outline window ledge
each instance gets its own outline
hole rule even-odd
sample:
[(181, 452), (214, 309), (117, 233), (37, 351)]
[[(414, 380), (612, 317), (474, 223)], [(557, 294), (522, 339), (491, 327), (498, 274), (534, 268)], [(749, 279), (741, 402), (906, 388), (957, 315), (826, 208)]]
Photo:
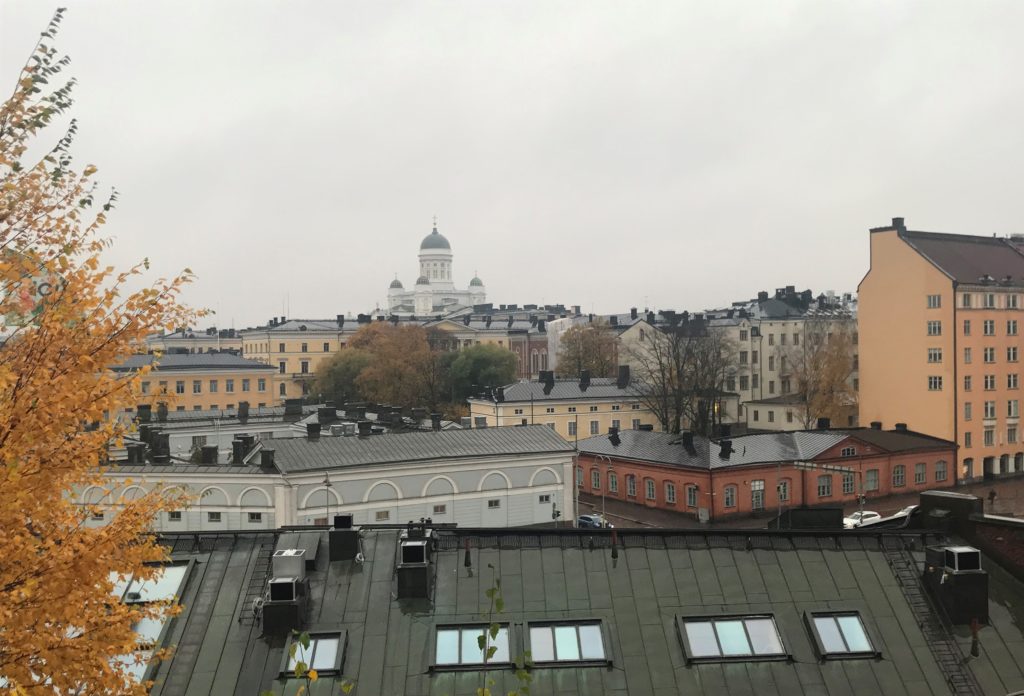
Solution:
[(486, 669), (513, 669), (517, 666), (511, 662), (490, 662), (486, 663), (456, 664), (433, 664), (428, 667), (429, 672), (479, 672)]

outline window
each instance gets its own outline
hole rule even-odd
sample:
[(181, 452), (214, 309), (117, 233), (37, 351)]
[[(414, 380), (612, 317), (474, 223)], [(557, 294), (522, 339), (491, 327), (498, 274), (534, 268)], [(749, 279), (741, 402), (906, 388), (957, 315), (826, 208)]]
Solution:
[(842, 473), (842, 491), (844, 495), (849, 495), (855, 493), (855, 482), (853, 473)]
[(942, 376), (928, 376), (928, 389), (931, 391), (938, 391), (942, 389)]
[(965, 308), (971, 308), (971, 293), (964, 293), (962, 296), (962, 302), (961, 306)]
[(308, 352), (308, 344), (304, 342), (302, 343), (301, 344), (301, 352), (305, 353)]
[(655, 482), (651, 479), (645, 479), (645, 489), (646, 499), (652, 501), (656, 499), (656, 491)]
[(199, 436), (192, 436), (191, 441), (191, 449), (194, 450), (201, 448), (207, 444), (207, 436), (203, 435)]
[(228, 393), (234, 393), (234, 379), (225, 379), (225, 391)]
[(296, 648), (293, 656), (291, 649), (291, 644), (287, 645), (284, 654), (287, 661), (282, 670), (283, 674), (294, 674), (297, 664), (302, 663), (307, 670), (314, 670), (319, 673), (337, 672), (341, 670), (344, 650), (344, 644), (341, 633), (309, 635), (309, 648), (305, 647), (294, 638), (288, 640), (296, 642)]
[(759, 418), (759, 410), (755, 409), (753, 412), (753, 420), (758, 422)]
[(790, 483), (788, 479), (782, 479), (777, 485), (777, 490), (779, 501), (784, 502), (789, 500)]
[(926, 483), (927, 479), (926, 467), (927, 469), (926, 463), (916, 463), (915, 466), (915, 484), (921, 484)]
[(1018, 331), (1018, 327), (1017, 320), (1007, 320), (1007, 326), (1006, 330), (1007, 334), (1012, 336), (1017, 335)]
[(986, 336), (993, 336), (995, 333), (994, 328), (995, 320), (984, 320), (983, 325), (983, 334)]
[(792, 411), (787, 411), (786, 414), (786, 419), (787, 423), (793, 423), (794, 421), (794, 415)]
[(965, 319), (963, 323), (963, 332), (965, 336), (971, 335), (971, 324), (970, 320)]
[(634, 418), (633, 420), (632, 418), (631, 426), (633, 430), (639, 430), (641, 424), (641, 420), (638, 418)]
[(964, 364), (972, 364), (972, 348), (968, 347), (964, 347)]
[(941, 321), (937, 320), (931, 320), (927, 322), (927, 335), (932, 336), (937, 336), (941, 335)]
[(927, 295), (927, 308), (931, 309), (940, 308), (941, 306), (941, 295)]
[(740, 390), (749, 390), (749, 377), (745, 375), (741, 375), (739, 378), (739, 386)]
[(694, 508), (698, 507), (699, 489), (696, 485), (687, 485), (685, 489), (686, 493), (686, 503), (688, 507)]
[(279, 361), (279, 373), (281, 374), (285, 374), (286, 372), (286, 365), (287, 365), (286, 361)]
[(280, 383), (282, 384), (279, 384), (279, 395), (283, 397), (287, 394), (286, 386), (284, 383)]
[(753, 389), (757, 389), (759, 384), (759, 375), (755, 374), (751, 376), (751, 385)]
[(972, 433), (968, 431), (964, 433), (964, 448), (972, 448)]
[(964, 377), (964, 392), (970, 392), (972, 388), (972, 376), (968, 375)]
[(859, 615), (855, 613), (842, 613), (838, 614), (807, 614), (807, 623), (811, 628), (817, 649), (823, 658), (840, 658), (852, 656), (868, 656), (873, 657), (877, 655), (867, 634)]
[(158, 384), (160, 394), (167, 394), (168, 385), (167, 381), (161, 380)]
[(618, 419), (612, 419), (611, 423), (611, 427), (616, 429), (618, 431), (621, 427), (621, 421)]
[(599, 434), (600, 430), (599, 425), (599, 421), (593, 419), (590, 423), (590, 434), (595, 435)]
[(927, 351), (927, 361), (930, 363), (942, 363), (942, 348), (929, 348)]
[(576, 407), (568, 407), (568, 413), (576, 413)]
[(634, 403), (632, 404), (631, 405), (631, 409), (634, 410), (640, 410), (640, 404), (638, 403)]
[(800, 341), (800, 337), (799, 333), (794, 333), (793, 336), (793, 344), (794, 346), (799, 345)]
[(141, 387), (141, 393), (144, 394), (149, 394), (150, 392), (150, 382), (148, 381), (143, 381)]
[(323, 345), (323, 352), (326, 352), (324, 353), (330, 352), (330, 346), (329, 342), (324, 342)]
[(995, 375), (984, 375), (984, 387), (986, 391), (995, 390)]
[(635, 475), (629, 474), (626, 476), (627, 490), (627, 495), (630, 497), (636, 497), (636, 480)]
[(758, 362), (758, 351), (752, 351), (751, 356), (751, 363), (753, 364), (757, 364)]
[(739, 351), (739, 363), (744, 365), (748, 363), (748, 351)]
[(612, 411), (620, 411), (621, 409), (621, 405), (617, 404), (613, 404), (611, 408)]
[(266, 378), (259, 378), (257, 381), (257, 390), (260, 392), (266, 392)]
[(770, 346), (775, 344), (774, 335), (775, 334), (769, 334), (768, 337), (768, 342)]
[(300, 362), (300, 370), (301, 374), (309, 374), (309, 366), (310, 364), (308, 360), (304, 360)]
[(748, 331), (744, 329), (739, 331), (739, 340), (744, 341), (748, 340)]
[(775, 357), (773, 356), (769, 356), (769, 370), (774, 370), (775, 368)]
[(842, 448), (841, 453), (841, 457), (851, 457), (856, 455), (856, 448), (852, 446)]
[(938, 460), (935, 465), (935, 478), (936, 482), (946, 481), (947, 477), (947, 463), (943, 460)]
[(533, 662), (570, 662), (601, 661), (606, 660), (600, 623), (595, 622), (545, 625), (530, 624), (528, 629), (530, 651)]
[(752, 510), (755, 511), (763, 510), (765, 506), (765, 496), (764, 492), (765, 488), (765, 484), (764, 480), (751, 480), (751, 502)]
[(262, 512), (248, 512), (248, 519), (249, 523), (262, 523)]
[(192, 385), (192, 394), (200, 394), (202, 391), (202, 380), (193, 380)]
[(390, 518), (390, 511), (386, 510), (379, 510), (375, 512), (375, 521), (380, 522), (387, 522)]
[(892, 478), (892, 483), (893, 487), (901, 487), (905, 485), (906, 477), (906, 470), (905, 465), (897, 465), (893, 467)]
[(617, 493), (618, 491), (618, 478), (616, 472), (608, 472), (608, 487), (610, 492)]
[(554, 414), (555, 412), (555, 408), (553, 407), (546, 407), (546, 411), (544, 411), (548, 414)]
[(995, 347), (985, 347), (983, 350), (983, 356), (984, 362), (990, 364), (995, 362)]
[(182, 511), (171, 511), (167, 513), (168, 515), (168, 522), (182, 522)]
[(972, 402), (964, 402), (964, 420), (968, 421), (972, 420)]
[(983, 432), (983, 445), (989, 447), (994, 446), (995, 442), (994, 435), (994, 428), (985, 428)]
[(680, 634), (683, 638), (685, 651), (688, 660), (703, 660), (714, 661), (736, 657), (773, 659), (787, 657), (772, 615), (742, 617), (688, 618), (681, 619), (682, 627)]
[(731, 376), (726, 379), (726, 390), (730, 392), (734, 392), (736, 388), (736, 378)]
[(598, 407), (596, 406), (590, 406), (589, 408), (589, 412), (596, 412), (598, 411)]
[(523, 409), (519, 408), (513, 410), (514, 415), (522, 415), (524, 411)]
[(986, 293), (984, 296), (984, 308), (996, 308), (997, 304), (996, 301), (996, 297), (994, 293)]
[(770, 422), (774, 422), (775, 418), (774, 419), (775, 414), (774, 410), (769, 410), (768, 413), (768, 421)]
[(1011, 425), (1007, 427), (1007, 440), (1008, 444), (1016, 444), (1018, 440), (1018, 427), (1015, 425)]
[(1011, 373), (1007, 375), (1007, 389), (1018, 389), (1018, 373)]
[(489, 499), (487, 502), (488, 509), (501, 509), (501, 499)]
[[(484, 625), (461, 627), (438, 627), (436, 632), (435, 651), (435, 665), (454, 665), (508, 663), (510, 659), (509, 646), (509, 630), (507, 624), (499, 626), (497, 634), (492, 640), (487, 632), (488, 626)], [(486, 637), (485, 646), (497, 648), (491, 658), (485, 658), (485, 653), (480, 642), (481, 637)]]
[(787, 341), (787, 334), (781, 332), (780, 337), (780, 344), (782, 345), (786, 345)]
[(1006, 348), (1007, 362), (1018, 362), (1018, 346), (1010, 346)]
[(577, 425), (575, 421), (570, 421), (567, 423), (568, 429), (568, 436), (575, 436), (577, 433)]
[(538, 504), (551, 504), (551, 494), (543, 494), (538, 496)]
[(829, 474), (818, 476), (817, 483), (817, 492), (819, 498), (826, 497), (830, 497), (832, 494), (832, 476)]
[(584, 478), (583, 467), (579, 466), (576, 470), (576, 482), (578, 487), (583, 487)]
[(185, 394), (185, 380), (177, 380), (175, 386), (175, 390), (176, 394)]
[(241, 380), (242, 392), (250, 392), (251, 380), (247, 378), (244, 378)]
[(870, 469), (865, 472), (865, 487), (866, 491), (877, 491), (879, 488), (879, 469)]
[(1012, 399), (1007, 401), (1007, 417), (1011, 418), (1015, 418), (1019, 417), (1019, 401), (1016, 399)]
[(984, 418), (989, 419), (994, 419), (996, 416), (996, 410), (995, 401), (984, 401)]
[(593, 489), (598, 490), (601, 488), (601, 480), (600, 473), (597, 469), (593, 469), (591, 473), (591, 485)]
[(1006, 295), (1007, 308), (1016, 309), (1018, 308), (1018, 296), (1014, 294)]
[(667, 503), (675, 505), (676, 501), (676, 488), (674, 483), (670, 482), (665, 482), (665, 499)]
[(207, 518), (209, 523), (217, 523), (221, 522), (221, 512), (207, 512), (208, 517)]
[(93, 511), (90, 518), (94, 521), (100, 521), (104, 520), (104, 511)]

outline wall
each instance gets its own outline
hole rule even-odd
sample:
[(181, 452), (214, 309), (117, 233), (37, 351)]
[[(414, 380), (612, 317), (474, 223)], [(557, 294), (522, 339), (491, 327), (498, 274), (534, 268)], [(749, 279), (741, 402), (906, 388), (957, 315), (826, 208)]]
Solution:
[[(273, 370), (256, 368), (236, 370), (154, 370), (143, 381), (143, 397), (156, 401), (166, 401), (170, 410), (184, 411), (235, 408), (240, 401), (248, 401), (252, 408), (277, 405), (279, 399), (276, 395), (278, 376)], [(177, 386), (180, 381), (185, 392), (177, 394)], [(211, 382), (216, 382), (216, 392), (211, 391)], [(261, 379), (264, 388), (260, 390)], [(197, 382), (199, 391), (195, 392)], [(229, 382), (232, 390), (228, 392)]]
[[(660, 425), (656, 417), (640, 403), (633, 400), (601, 399), (577, 399), (573, 400), (555, 400), (493, 403), (487, 401), (469, 400), (470, 417), (486, 416), (488, 426), (493, 427), (521, 425), (524, 420), (527, 424), (547, 424), (569, 442), (585, 439), (595, 434), (607, 434), (616, 420), (620, 429), (634, 429), (634, 419), (643, 425), (651, 425), (660, 431)], [(571, 424), (576, 424), (577, 434), (570, 433)], [(591, 431), (593, 421), (597, 422), (596, 433)]]

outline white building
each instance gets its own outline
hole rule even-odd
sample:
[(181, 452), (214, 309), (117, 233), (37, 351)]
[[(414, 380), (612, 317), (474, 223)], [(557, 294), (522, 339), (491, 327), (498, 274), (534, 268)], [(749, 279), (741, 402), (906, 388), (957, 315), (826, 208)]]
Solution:
[(391, 313), (397, 316), (418, 316), (422, 317), (446, 313), (461, 307), (469, 307), (486, 302), (486, 294), (483, 282), (476, 276), (470, 282), (468, 290), (458, 290), (453, 283), (453, 254), (448, 239), (439, 233), (435, 224), (433, 231), (422, 240), (419, 252), (419, 276), (412, 291), (406, 290), (398, 278), (391, 282), (388, 292), (388, 306)]
[(466, 527), (508, 527), (551, 522), (553, 506), (562, 512), (562, 520), (573, 520), (573, 489), (564, 482), (571, 481), (574, 449), (547, 426), (525, 427), (409, 433), (363, 437), (327, 437), (264, 441), (247, 457), (245, 465), (153, 464), (115, 466), (106, 471), (107, 487), (91, 486), (77, 496), (80, 503), (99, 507), (88, 523), (95, 526), (106, 524), (121, 504), (154, 489), (186, 492), (195, 502), (189, 509), (161, 514), (154, 524), (156, 531), (205, 531), (262, 529), (327, 522), (334, 513), (353, 513), (356, 524), (401, 523), (426, 517)]

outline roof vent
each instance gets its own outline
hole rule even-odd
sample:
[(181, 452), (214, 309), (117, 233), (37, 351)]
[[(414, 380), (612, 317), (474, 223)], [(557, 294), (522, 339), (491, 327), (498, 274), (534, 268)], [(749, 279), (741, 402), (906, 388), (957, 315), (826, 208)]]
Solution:
[(965, 625), (977, 621), (984, 623), (988, 622), (988, 573), (981, 568), (981, 557), (978, 549), (966, 546), (926, 547), (924, 583), (930, 592), (943, 607), (953, 625)]
[(872, 421), (870, 424), (870, 428), (874, 430), (881, 430), (882, 428), (882, 422), (878, 421)]
[(305, 578), (305, 571), (306, 549), (277, 549), (272, 556), (272, 572), (275, 577), (294, 577), (300, 579)]
[(721, 440), (719, 444), (721, 448), (719, 455), (721, 459), (728, 460), (733, 452), (732, 444), (731, 440)]
[(418, 525), (410, 524), (409, 529), (400, 537), (398, 562), (396, 570), (398, 591), (398, 598), (428, 598), (430, 594), (432, 576), (430, 558), (432, 544), (431, 533), (427, 526), (425, 520)]
[(895, 426), (895, 430), (901, 432), (906, 432), (908, 431), (908, 427), (906, 423), (896, 423)]
[(694, 444), (694, 439), (692, 431), (684, 431), (682, 434), (682, 444), (684, 448), (691, 456), (696, 454), (696, 450)]
[(579, 387), (581, 391), (585, 392), (589, 387), (591, 382), (590, 371), (588, 370), (581, 370), (580, 375)]
[(631, 377), (629, 365), (620, 365), (618, 368), (618, 376), (616, 384), (617, 388), (624, 389), (629, 386)]
[(350, 514), (334, 515), (333, 526), (329, 533), (329, 561), (352, 560), (360, 553), (359, 531), (354, 525), (354, 516)]

